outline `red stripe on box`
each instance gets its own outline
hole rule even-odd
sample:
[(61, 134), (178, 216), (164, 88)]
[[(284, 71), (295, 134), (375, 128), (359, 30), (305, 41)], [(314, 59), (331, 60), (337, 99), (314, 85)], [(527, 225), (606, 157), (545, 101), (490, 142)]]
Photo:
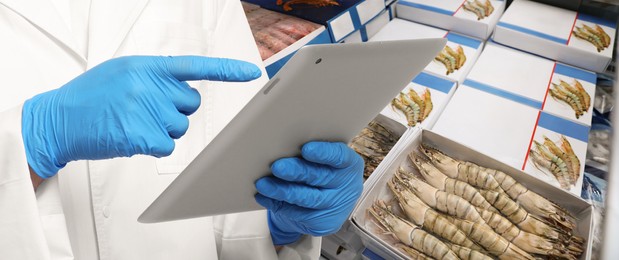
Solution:
[(467, 0), (464, 0), (461, 4), (454, 12), (452, 15), (452, 16), (456, 14), (462, 7)]
[(540, 117), (541, 113), (541, 111), (539, 111), (533, 131), (532, 136), (531, 134), (530, 142), (527, 149), (525, 159), (522, 168), (523, 172), (524, 171), (527, 164), (528, 159), (529, 155), (529, 152), (531, 148), (534, 138), (536, 132)]
[(574, 19), (574, 21), (572, 27), (570, 31), (570, 36), (569, 34), (568, 40), (566, 44), (567, 45), (569, 45), (573, 32), (575, 25), (576, 22), (578, 17), (578, 13), (577, 13)]
[(554, 74), (554, 72), (556, 68), (557, 63), (555, 61), (553, 67), (551, 74), (547, 87), (543, 102), (542, 103), (542, 108), (540, 109), (544, 110), (546, 100), (547, 100), (548, 93), (551, 85)]

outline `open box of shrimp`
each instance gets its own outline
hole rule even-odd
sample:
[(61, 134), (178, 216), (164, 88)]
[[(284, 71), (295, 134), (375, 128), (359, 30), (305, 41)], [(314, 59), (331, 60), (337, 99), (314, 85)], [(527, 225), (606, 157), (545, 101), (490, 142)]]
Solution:
[(505, 8), (505, 1), (499, 0), (444, 0), (440, 1), (430, 0), (401, 0), (397, 2), (396, 17), (430, 25), (485, 40), (490, 36), (494, 29)]
[(604, 72), (606, 68), (611, 62), (617, 27), (617, 20), (608, 20), (565, 9), (528, 0), (519, 0), (512, 3), (501, 18), (495, 29), (493, 40), (499, 43), (572, 65), (597, 72)]
[(400, 94), (394, 97), (391, 103), (386, 105), (376, 118), (348, 144), (365, 159), (365, 170), (364, 175), (367, 179), (382, 163), (390, 151), (397, 150), (396, 145), (401, 142), (409, 127), (419, 126), (423, 128), (430, 129), (438, 119), (456, 89), (457, 83), (422, 71), (408, 85), (404, 86)]
[(377, 179), (365, 191), (350, 218), (354, 232), (358, 233), (367, 249), (386, 259), (417, 259), (421, 254), (438, 259), (535, 259), (539, 258), (560, 259), (589, 259), (591, 255), (592, 206), (581, 198), (507, 165), (488, 156), (430, 131), (414, 127), (402, 148), (390, 154), (389, 163), (372, 176)]

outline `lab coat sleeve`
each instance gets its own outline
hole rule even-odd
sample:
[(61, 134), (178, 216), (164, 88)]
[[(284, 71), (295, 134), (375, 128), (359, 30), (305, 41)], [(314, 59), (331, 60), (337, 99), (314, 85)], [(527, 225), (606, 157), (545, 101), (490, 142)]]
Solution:
[(0, 254), (2, 259), (50, 259), (50, 254), (46, 240), (44, 230), (40, 221), (36, 196), (31, 182), (21, 134), (21, 106), (9, 110), (0, 112)]
[(60, 259), (67, 260), (73, 258), (64, 216), (59, 196), (57, 178), (51, 178), (42, 183), (35, 194), (30, 177), (21, 134), (21, 117), (22, 105), (0, 113), (0, 259), (17, 259), (30, 260)]
[[(218, 95), (219, 99), (214, 101), (228, 102), (242, 100), (247, 101), (268, 81), (263, 64), (243, 10), (239, 0), (233, 1), (223, 1), (224, 5), (219, 7), (219, 14), (216, 29), (213, 36), (213, 51), (208, 55), (246, 60), (260, 66), (263, 72), (262, 78), (242, 85), (234, 85), (216, 86), (214, 91), (219, 91)], [(218, 245), (220, 259), (273, 259), (275, 252), (268, 229), (265, 211), (257, 211), (216, 217), (215, 216), (216, 230), (220, 231)], [(320, 249), (321, 238), (305, 236), (295, 243), (283, 247), (278, 254), (280, 259), (319, 259)], [(242, 107), (246, 102), (240, 105), (229, 107), (226, 111), (231, 114), (221, 118), (215, 124), (214, 129), (221, 129)], [(244, 90), (241, 95), (239, 90)]]

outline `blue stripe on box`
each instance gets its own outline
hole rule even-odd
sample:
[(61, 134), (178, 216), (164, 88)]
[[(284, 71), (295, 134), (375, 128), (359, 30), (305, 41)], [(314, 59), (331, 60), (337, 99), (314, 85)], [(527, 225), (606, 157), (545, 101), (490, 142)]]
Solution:
[(549, 130), (568, 136), (586, 143), (588, 142), (589, 127), (561, 118), (548, 114), (542, 111), (539, 119), (538, 126), (542, 127)]
[(540, 32), (523, 27), (503, 22), (499, 22), (497, 26), (499, 26), (503, 27), (531, 35), (552, 41), (562, 44), (567, 44), (568, 40), (553, 36)]
[(581, 80), (589, 82), (596, 85), (597, 77), (595, 73), (583, 70), (573, 67), (557, 63), (556, 67), (554, 72), (560, 74), (571, 77)]
[(414, 83), (431, 88), (444, 93), (448, 94), (454, 86), (454, 82), (434, 76), (423, 72), (416, 77), (411, 81), (414, 82)]
[(362, 41), (363, 42), (367, 42), (368, 40), (367, 31), (365, 26), (363, 27), (359, 30), (360, 32), (361, 37)]
[(578, 15), (578, 20), (580, 20), (588, 22), (606, 26), (613, 28), (616, 28), (616, 21), (601, 19), (603, 18), (595, 17), (593, 16), (580, 13)]
[(481, 41), (475, 39), (449, 32), (446, 37), (449, 41), (457, 43), (463, 45), (473, 48), (477, 49), (481, 44)]
[(361, 28), (362, 26), (359, 15), (357, 9), (358, 4), (351, 8), (349, 10), (355, 31)]
[(425, 10), (443, 14), (451, 16), (454, 14), (454, 11), (452, 11), (435, 7), (421, 4), (404, 1), (399, 1), (398, 4), (399, 4), (411, 7)]
[[(282, 58), (271, 64), (265, 68), (269, 78), (272, 78), (288, 61), (296, 52), (297, 51), (295, 51), (290, 54)], [(331, 41), (330, 30), (324, 30), (323, 32), (318, 35), (313, 39), (306, 44), (306, 45), (317, 44), (321, 44), (332, 43)]]
[(542, 102), (535, 100), (516, 94), (500, 89), (494, 87), (489, 85), (472, 80), (466, 79), (463, 84), (476, 89), (498, 96), (520, 103), (537, 109), (542, 109)]
[(362, 253), (362, 255), (366, 257), (371, 260), (383, 260), (385, 259), (381, 257), (369, 249), (366, 248)]
[[(330, 35), (333, 43), (336, 43), (352, 34), (353, 33), (361, 28), (362, 28), (363, 24), (361, 24), (361, 21), (358, 13), (357, 8), (363, 1), (360, 1), (360, 2), (349, 8), (344, 12), (343, 12), (335, 17), (334, 17), (327, 21), (328, 29)], [(332, 31), (332, 27), (331, 23), (336, 19), (337, 19), (343, 15), (347, 14), (345, 13), (350, 13), (350, 18), (353, 25), (353, 30), (349, 32), (345, 35), (339, 38), (336, 38)]]

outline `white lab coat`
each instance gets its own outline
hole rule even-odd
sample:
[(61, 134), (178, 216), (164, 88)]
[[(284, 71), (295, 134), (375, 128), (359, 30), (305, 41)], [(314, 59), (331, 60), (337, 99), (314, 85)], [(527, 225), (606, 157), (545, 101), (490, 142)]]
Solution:
[[(235, 58), (262, 64), (239, 0), (187, 0), (181, 1), (143, 0), (0, 0), (0, 85), (3, 90), (0, 95), (0, 259), (218, 259), (277, 259), (270, 237), (265, 211), (261, 211), (156, 224), (140, 224), (135, 220), (142, 212), (266, 81), (265, 77), (250, 83), (193, 82), (202, 95), (202, 106), (190, 119), (190, 128), (186, 136), (177, 141), (176, 149), (170, 157), (158, 159), (146, 156), (98, 161), (71, 162), (57, 176), (48, 180), (34, 193), (30, 179), (21, 136), (21, 106), (25, 100), (39, 93), (59, 87), (86, 70), (113, 57), (129, 55), (200, 55)], [(307, 236), (298, 242), (281, 250), (279, 256), (286, 259), (318, 259), (320, 239)], [(225, 193), (219, 199), (226, 200)]]

